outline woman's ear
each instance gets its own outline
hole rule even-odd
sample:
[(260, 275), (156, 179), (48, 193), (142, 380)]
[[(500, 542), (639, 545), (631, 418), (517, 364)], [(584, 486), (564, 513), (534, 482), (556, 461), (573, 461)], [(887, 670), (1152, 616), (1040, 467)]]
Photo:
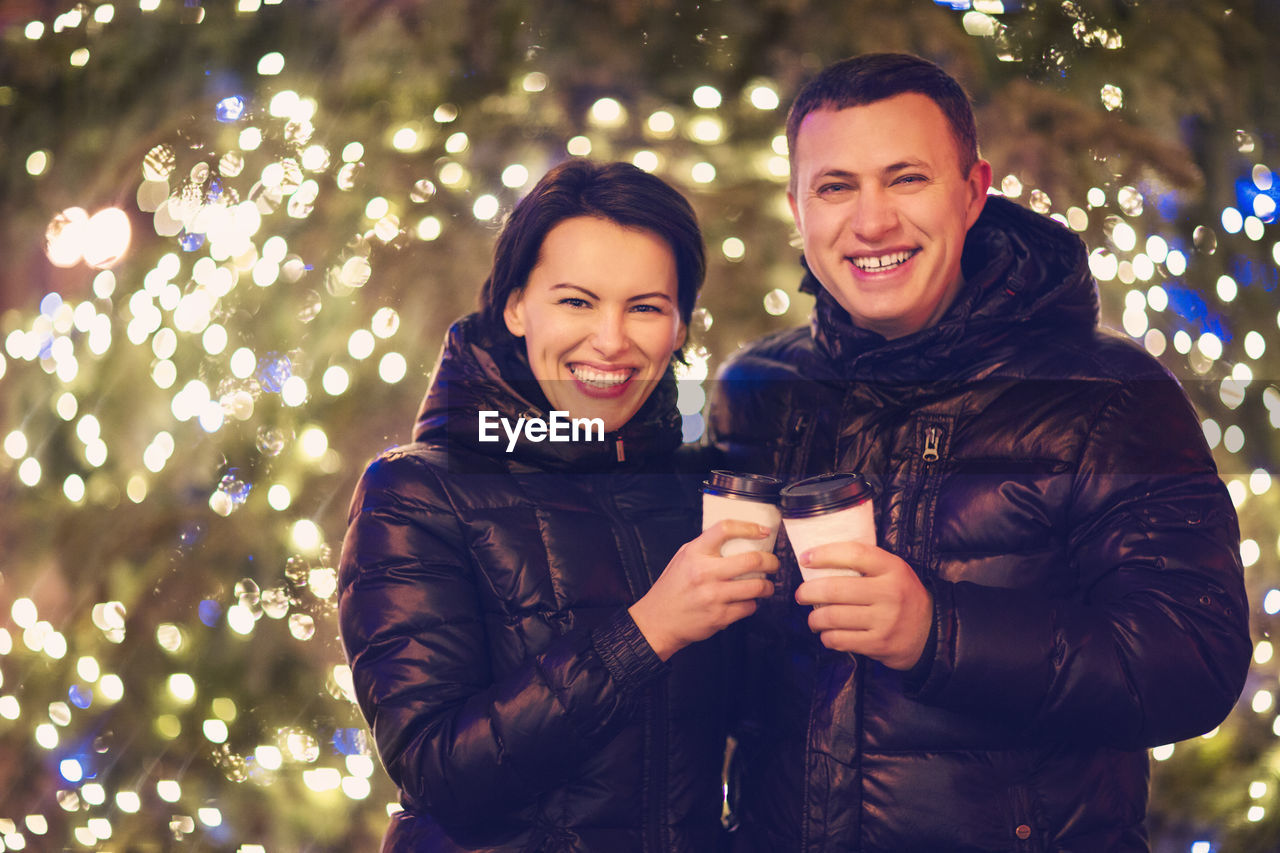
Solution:
[(678, 353), (683, 347), (687, 339), (687, 326), (682, 320), (678, 320), (679, 325), (673, 349), (673, 353)]
[(510, 292), (507, 299), (503, 314), (505, 324), (509, 332), (516, 337), (524, 337), (526, 332), (526, 326), (524, 322), (522, 301), (523, 289)]

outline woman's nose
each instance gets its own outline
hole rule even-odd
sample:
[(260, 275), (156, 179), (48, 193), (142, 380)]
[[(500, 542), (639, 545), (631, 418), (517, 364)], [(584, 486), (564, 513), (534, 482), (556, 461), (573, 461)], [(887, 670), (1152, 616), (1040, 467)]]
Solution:
[(592, 343), (594, 347), (603, 357), (610, 358), (617, 356), (626, 350), (629, 345), (624, 319), (621, 314), (605, 311), (598, 319), (592, 337)]

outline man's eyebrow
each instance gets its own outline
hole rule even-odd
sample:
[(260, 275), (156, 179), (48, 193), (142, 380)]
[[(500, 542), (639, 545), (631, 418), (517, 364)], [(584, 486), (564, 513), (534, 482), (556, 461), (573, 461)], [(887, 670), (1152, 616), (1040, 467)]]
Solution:
[[(930, 164), (926, 161), (913, 158), (908, 158), (890, 164), (878, 170), (877, 174), (885, 175), (911, 169), (930, 170)], [(848, 170), (836, 167), (832, 167), (815, 173), (813, 182), (833, 178), (844, 180), (856, 181), (859, 176), (855, 173)]]
[(856, 174), (847, 170), (833, 167), (813, 173), (808, 183), (808, 187), (815, 189), (822, 183), (829, 180), (841, 181), (856, 184), (859, 179)]
[(881, 169), (881, 173), (891, 173), (909, 169), (926, 169), (930, 168), (930, 164), (923, 160), (913, 158), (910, 158), (893, 163)]

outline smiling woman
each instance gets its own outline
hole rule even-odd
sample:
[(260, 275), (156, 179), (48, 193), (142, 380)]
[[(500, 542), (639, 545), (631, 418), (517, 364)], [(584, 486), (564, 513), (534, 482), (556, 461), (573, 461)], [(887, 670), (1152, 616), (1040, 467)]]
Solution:
[(560, 223), (547, 234), (539, 259), (525, 287), (509, 296), (504, 316), (507, 328), (514, 335), (525, 338), (530, 367), (553, 409), (568, 411), (575, 416), (602, 418), (607, 431), (616, 431), (635, 414), (667, 370), (673, 354), (685, 341), (685, 324), (678, 311), (678, 279), (674, 254), (663, 239), (649, 231), (624, 227), (601, 217), (576, 217)]
[(777, 558), (758, 552), (719, 556), (728, 538), (764, 538), (767, 532), (754, 523), (726, 520), (698, 536), (698, 459), (682, 450), (673, 371), (704, 272), (703, 242), (691, 208), (673, 188), (635, 166), (573, 160), (554, 169), (518, 204), (499, 238), (479, 311), (453, 325), (420, 414), (414, 444), (385, 453), (367, 469), (355, 496), (340, 569), (340, 620), (356, 694), (404, 807), (387, 832), (382, 850), (708, 851), (719, 847), (728, 650), (721, 629), (754, 611), (757, 597), (770, 595)]

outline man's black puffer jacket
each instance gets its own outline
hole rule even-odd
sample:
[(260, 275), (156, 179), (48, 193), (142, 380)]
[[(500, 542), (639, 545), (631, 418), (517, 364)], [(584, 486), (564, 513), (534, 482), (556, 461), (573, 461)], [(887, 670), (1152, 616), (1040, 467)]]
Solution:
[(670, 373), (631, 422), (602, 442), (521, 442), (508, 454), (505, 434), (498, 443), (479, 443), (477, 412), (495, 411), (513, 423), (521, 414), (547, 414), (518, 347), (494, 347), (467, 317), (451, 329), (411, 445), (386, 452), (368, 467), (354, 497), (340, 568), (340, 628), (360, 704), (404, 806), (385, 836), (383, 851), (712, 851), (719, 842), (725, 699), (719, 640), (692, 645), (661, 663), (625, 610), (650, 587), (680, 545), (698, 535), (697, 481), (673, 472), (680, 431)]
[(915, 851), (1144, 851), (1149, 747), (1202, 734), (1227, 716), (1242, 689), (1251, 651), (1234, 510), (1183, 391), (1159, 364), (1131, 342), (1097, 328), (1097, 298), (1081, 242), (1059, 225), (1002, 199), (991, 197), (965, 245), (965, 288), (938, 325), (893, 342), (859, 329), (810, 275), (806, 287), (818, 297), (812, 327), (773, 336), (740, 352), (722, 372), (711, 414), (714, 439), (733, 467), (792, 478), (834, 470), (863, 472), (875, 488), (879, 545), (908, 561), (932, 592), (937, 610), (929, 649), (909, 674), (822, 647), (805, 623), (808, 609), (794, 604), (795, 561), (785, 559), (779, 594), (747, 621), (757, 681), (735, 759), (736, 849), (754, 851)]

